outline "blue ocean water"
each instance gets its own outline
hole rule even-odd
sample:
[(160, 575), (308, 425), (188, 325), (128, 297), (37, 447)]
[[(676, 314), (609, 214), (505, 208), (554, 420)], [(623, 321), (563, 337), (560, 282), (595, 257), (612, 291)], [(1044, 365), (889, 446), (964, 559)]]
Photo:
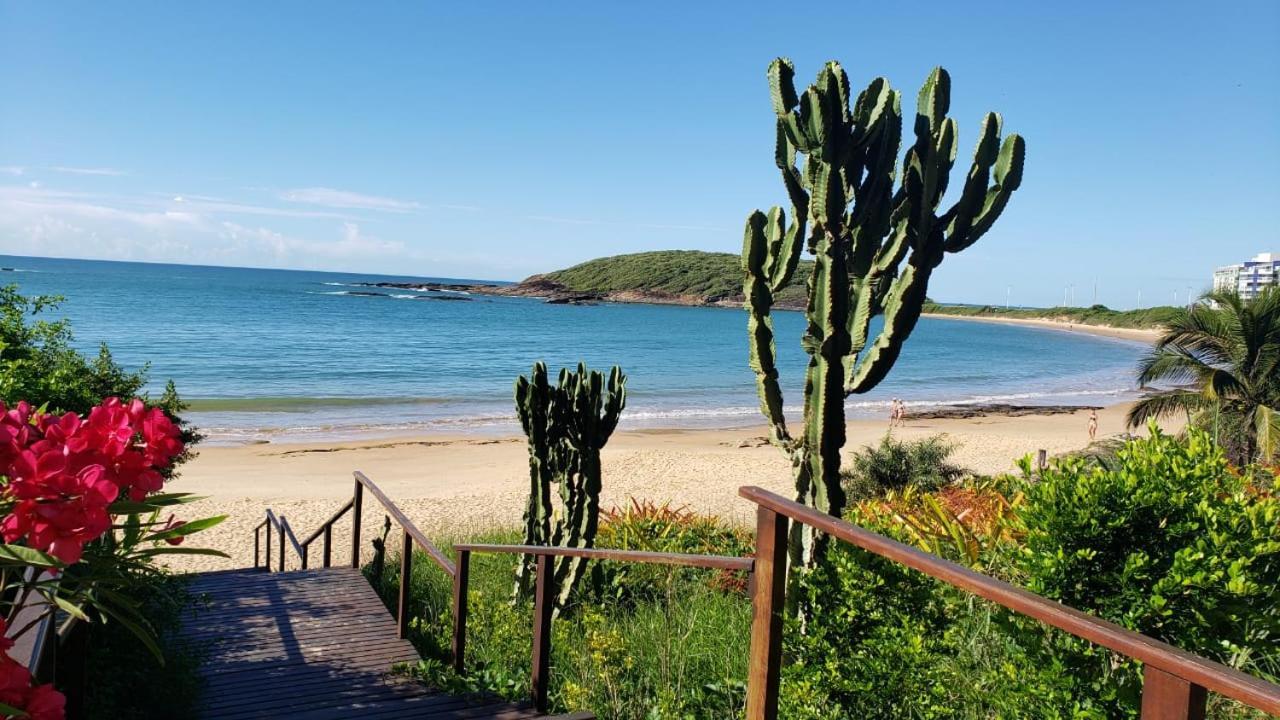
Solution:
[[(17, 282), (25, 294), (59, 294), (67, 299), (59, 312), (72, 320), (79, 345), (90, 351), (107, 341), (119, 361), (132, 368), (148, 362), (155, 390), (171, 377), (192, 405), (190, 416), (215, 442), (300, 440), (431, 431), (508, 431), (515, 428), (511, 397), (512, 381), (538, 359), (556, 367), (584, 360), (598, 369), (620, 363), (629, 376), (630, 399), (623, 427), (742, 426), (760, 422), (752, 376), (747, 364), (745, 314), (736, 309), (610, 304), (591, 306), (548, 305), (535, 299), (471, 296), (465, 302), (411, 299), (412, 293), (374, 297), (351, 295), (359, 282), (441, 280), (431, 278), (50, 259), (0, 256), (0, 282)], [(899, 397), (916, 406), (1000, 401), (1024, 404), (1104, 404), (1134, 396), (1133, 368), (1144, 347), (1136, 343), (1051, 330), (924, 317), (889, 378), (874, 391), (847, 401), (852, 415), (884, 416), (890, 398)], [(798, 412), (805, 357), (798, 343), (804, 320), (798, 312), (780, 312), (774, 315), (788, 411)]]

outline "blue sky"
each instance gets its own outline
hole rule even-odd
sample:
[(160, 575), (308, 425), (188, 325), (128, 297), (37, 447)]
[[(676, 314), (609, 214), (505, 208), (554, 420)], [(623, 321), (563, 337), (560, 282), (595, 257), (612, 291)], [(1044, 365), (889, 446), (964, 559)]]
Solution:
[(1073, 283), (1077, 305), (1097, 299), (1118, 308), (1167, 301), (1207, 285), (1213, 267), (1280, 247), (1280, 3), (833, 3), (786, 10), (782, 4), (700, 3), (36, 3), (0, 1), (0, 253), (514, 279), (602, 255), (650, 249), (689, 248), (738, 252), (745, 214), (785, 199), (772, 162), (773, 124), (763, 70), (773, 56), (790, 55), (806, 82), (828, 58), (842, 61), (857, 86), (883, 74), (910, 99), (933, 64), (943, 64), (953, 75), (953, 108), (968, 152), (983, 111), (996, 109), (1029, 143), (1024, 185), (995, 229), (970, 250), (949, 257), (934, 277), (931, 295), (949, 301), (1004, 302), (1053, 305)]

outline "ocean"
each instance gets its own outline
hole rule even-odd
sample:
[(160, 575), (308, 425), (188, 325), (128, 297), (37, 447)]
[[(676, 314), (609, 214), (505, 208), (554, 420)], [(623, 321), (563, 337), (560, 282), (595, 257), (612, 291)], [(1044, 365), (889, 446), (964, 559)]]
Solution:
[[(154, 392), (171, 378), (192, 406), (188, 414), (214, 444), (321, 440), (434, 432), (511, 432), (517, 429), (511, 397), (513, 380), (540, 359), (554, 368), (583, 361), (600, 370), (619, 363), (628, 375), (629, 400), (622, 427), (737, 427), (761, 423), (747, 355), (744, 312), (737, 309), (628, 304), (548, 305), (536, 299), (454, 294), (460, 300), (414, 299), (420, 293), (372, 288), (387, 295), (365, 297), (360, 282), (459, 281), (449, 279), (0, 256), (0, 282), (17, 283), (24, 294), (57, 294), (66, 298), (57, 314), (72, 320), (78, 346), (91, 353), (105, 341), (121, 363), (132, 369), (147, 363)], [(1135, 397), (1134, 368), (1144, 346), (1134, 342), (1053, 330), (923, 317), (888, 379), (872, 392), (847, 400), (851, 417), (885, 417), (892, 397), (902, 397), (911, 406), (1005, 402), (1020, 404), (1107, 404)], [(775, 319), (787, 411), (799, 413), (805, 358), (799, 344), (804, 318), (797, 312), (777, 312)]]

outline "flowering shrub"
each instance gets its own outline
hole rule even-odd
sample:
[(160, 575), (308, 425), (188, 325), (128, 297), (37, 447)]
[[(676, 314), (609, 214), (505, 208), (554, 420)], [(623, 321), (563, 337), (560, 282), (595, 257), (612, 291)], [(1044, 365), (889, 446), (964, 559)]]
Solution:
[[(161, 495), (166, 471), (184, 449), (179, 428), (160, 408), (147, 409), (142, 401), (107, 398), (83, 417), (72, 412), (56, 415), (42, 412), (21, 401), (11, 409), (0, 402), (0, 538), (0, 586), (7, 592), (0, 600), (0, 638), (0, 716), (49, 720), (62, 717), (63, 697), (50, 685), (33, 686), (30, 672), (6, 654), (13, 640), (35, 626), (34, 621), (10, 633), (9, 624), (34, 592), (48, 600), (49, 614), (56, 607), (85, 621), (89, 618), (81, 604), (119, 618), (128, 607), (107, 605), (91, 590), (125, 577), (130, 569), (165, 550), (161, 548), (137, 549), (144, 543), (178, 545), (185, 534), (217, 523), (221, 517), (187, 523), (170, 518), (162, 523), (157, 520), (161, 508), (188, 501), (184, 495)], [(85, 557), (87, 544), (103, 545), (90, 559)], [(113, 527), (124, 528), (124, 539), (116, 539)], [(116, 514), (129, 516), (120, 526), (113, 522)], [(124, 624), (145, 628), (135, 617)]]
[(6, 543), (21, 541), (68, 564), (79, 561), (84, 543), (103, 535), (111, 526), (108, 506), (123, 494), (136, 502), (163, 487), (161, 471), (183, 448), (177, 427), (158, 409), (147, 410), (139, 399), (126, 405), (111, 397), (90, 411), (87, 420), (71, 412), (60, 416), (34, 414), (26, 402), (7, 412), (0, 402), (0, 466), (8, 479), (0, 509), (4, 514), (0, 530)]

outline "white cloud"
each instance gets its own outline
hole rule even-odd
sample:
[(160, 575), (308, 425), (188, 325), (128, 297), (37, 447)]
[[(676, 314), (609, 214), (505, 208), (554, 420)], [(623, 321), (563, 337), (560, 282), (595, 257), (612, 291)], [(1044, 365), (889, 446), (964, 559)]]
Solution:
[(317, 205), (335, 208), (385, 211), (390, 212), (410, 212), (423, 208), (419, 203), (322, 187), (313, 187), (287, 190), (280, 194), (281, 199), (292, 202)]
[(250, 227), (231, 222), (222, 222), (219, 236), (231, 242), (221, 250), (259, 258), (265, 253), (274, 259), (275, 263), (282, 266), (311, 268), (332, 267), (326, 260), (333, 260), (364, 263), (410, 258), (412, 254), (407, 252), (403, 242), (387, 241), (362, 234), (357, 224), (347, 222), (342, 225), (339, 238), (331, 240), (298, 238), (264, 227)]
[(404, 267), (423, 258), (401, 243), (367, 235), (353, 222), (312, 224), (314, 235), (303, 236), (252, 223), (239, 223), (207, 208), (212, 203), (187, 201), (175, 204), (170, 196), (125, 199), (14, 186), (0, 186), (0, 253), (26, 255), (249, 266), (265, 266), (362, 271)]
[(100, 176), (122, 176), (128, 174), (124, 171), (112, 168), (91, 168), (79, 167), (57, 166), (52, 166), (47, 169), (60, 173), (79, 175)]
[(22, 176), (25, 172), (26, 168), (19, 166), (0, 166), (0, 174), (3, 174), (15, 176)]

